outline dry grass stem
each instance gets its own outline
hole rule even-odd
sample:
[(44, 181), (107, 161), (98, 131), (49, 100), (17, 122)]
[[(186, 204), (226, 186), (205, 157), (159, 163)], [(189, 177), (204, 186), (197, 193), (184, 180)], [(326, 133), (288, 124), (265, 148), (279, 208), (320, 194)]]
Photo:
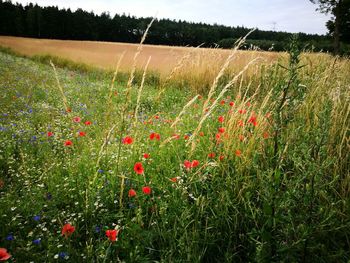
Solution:
[(70, 108), (69, 108), (67, 99), (64, 93), (64, 91), (61, 85), (60, 84), (60, 83), (56, 69), (55, 65), (54, 65), (51, 60), (50, 62), (50, 66), (51, 65), (54, 71), (56, 81), (62, 97), (63, 102), (66, 112), (69, 112), (70, 110)]
[(137, 100), (135, 110), (134, 116), (135, 118), (134, 127), (135, 127), (138, 120), (138, 112), (140, 104), (141, 96), (145, 81), (146, 75), (147, 70), (150, 62), (151, 60), (151, 56), (150, 56), (144, 68), (143, 72), (142, 79), (140, 87), (138, 91)]

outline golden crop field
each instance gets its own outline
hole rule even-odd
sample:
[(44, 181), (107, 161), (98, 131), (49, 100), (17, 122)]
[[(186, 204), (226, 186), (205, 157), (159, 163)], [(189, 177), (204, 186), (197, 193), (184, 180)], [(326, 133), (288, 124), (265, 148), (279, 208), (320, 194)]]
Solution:
[[(115, 66), (120, 56), (124, 53), (123, 60), (121, 64), (121, 70), (128, 71), (133, 67), (133, 58), (139, 45), (137, 44), (89, 41), (53, 40), (4, 36), (0, 36), (0, 46), (8, 47), (21, 54), (29, 56), (38, 55), (49, 55), (56, 56), (74, 61), (74, 62), (83, 63), (106, 69), (113, 69)], [(137, 62), (137, 67), (141, 68), (145, 64), (149, 57), (151, 57), (149, 69), (153, 71), (157, 71), (161, 73), (168, 74), (181, 60), (185, 62), (187, 70), (189, 66), (194, 67), (201, 71), (212, 71), (214, 66), (221, 65), (230, 53), (230, 50), (184, 47), (161, 46), (151, 45), (144, 45)], [(239, 51), (235, 60), (233, 61), (235, 68), (241, 69), (245, 65), (253, 58), (259, 56), (266, 63), (274, 62), (279, 57), (281, 53), (273, 52), (247, 51)]]

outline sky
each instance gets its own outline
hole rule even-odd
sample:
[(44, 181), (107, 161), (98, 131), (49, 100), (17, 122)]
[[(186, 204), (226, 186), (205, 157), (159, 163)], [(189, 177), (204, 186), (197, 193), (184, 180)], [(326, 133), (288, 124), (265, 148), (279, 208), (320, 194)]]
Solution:
[(264, 30), (270, 30), (285, 31), (295, 33), (300, 32), (318, 34), (326, 34), (327, 30), (325, 24), (330, 17), (316, 11), (317, 5), (312, 4), (309, 0), (55, 0), (15, 0), (12, 2), (18, 2), (24, 4), (31, 2), (36, 3), (41, 6), (48, 6), (53, 5), (63, 8), (70, 8), (74, 10), (81, 8), (87, 11), (93, 11), (96, 15), (105, 12), (109, 12), (112, 17), (116, 14), (129, 14), (137, 17), (154, 16), (158, 18), (167, 18), (192, 22), (203, 22), (213, 24), (215, 23), (230, 26), (243, 26), (251, 28), (258, 28)]

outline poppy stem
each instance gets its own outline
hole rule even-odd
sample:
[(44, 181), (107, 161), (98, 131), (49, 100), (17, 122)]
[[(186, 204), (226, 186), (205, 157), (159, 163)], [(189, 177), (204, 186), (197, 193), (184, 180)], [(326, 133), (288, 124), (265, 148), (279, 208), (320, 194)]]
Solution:
[(123, 206), (123, 195), (125, 182), (125, 178), (126, 178), (124, 174), (121, 177), (121, 182), (120, 191), (119, 202), (120, 210), (122, 210)]
[(108, 257), (108, 255), (110, 252), (112, 243), (111, 242), (107, 249), (105, 257), (103, 263), (105, 263)]

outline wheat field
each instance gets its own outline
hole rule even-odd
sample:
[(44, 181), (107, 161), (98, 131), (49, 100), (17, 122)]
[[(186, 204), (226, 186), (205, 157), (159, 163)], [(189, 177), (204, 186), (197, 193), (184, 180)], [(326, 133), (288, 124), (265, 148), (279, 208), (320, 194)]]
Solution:
[[(103, 69), (114, 69), (115, 66), (121, 54), (125, 53), (121, 67), (122, 70), (129, 71), (133, 64), (133, 58), (139, 44), (88, 41), (55, 40), (26, 38), (5, 36), (0, 36), (0, 46), (8, 47), (21, 54), (29, 56), (38, 55), (48, 55), (57, 56), (80, 63), (90, 64)], [(142, 68), (150, 56), (151, 58), (149, 69), (154, 71), (158, 71), (165, 74), (169, 73), (184, 56), (190, 56), (189, 62), (203, 68), (223, 63), (231, 50), (213, 49), (189, 47), (177, 47), (149, 45), (143, 45), (143, 49), (138, 59), (137, 66)], [(241, 68), (254, 57), (259, 56), (267, 63), (275, 62), (280, 57), (282, 53), (272, 52), (246, 51), (240, 51), (234, 62), (235, 68)]]

